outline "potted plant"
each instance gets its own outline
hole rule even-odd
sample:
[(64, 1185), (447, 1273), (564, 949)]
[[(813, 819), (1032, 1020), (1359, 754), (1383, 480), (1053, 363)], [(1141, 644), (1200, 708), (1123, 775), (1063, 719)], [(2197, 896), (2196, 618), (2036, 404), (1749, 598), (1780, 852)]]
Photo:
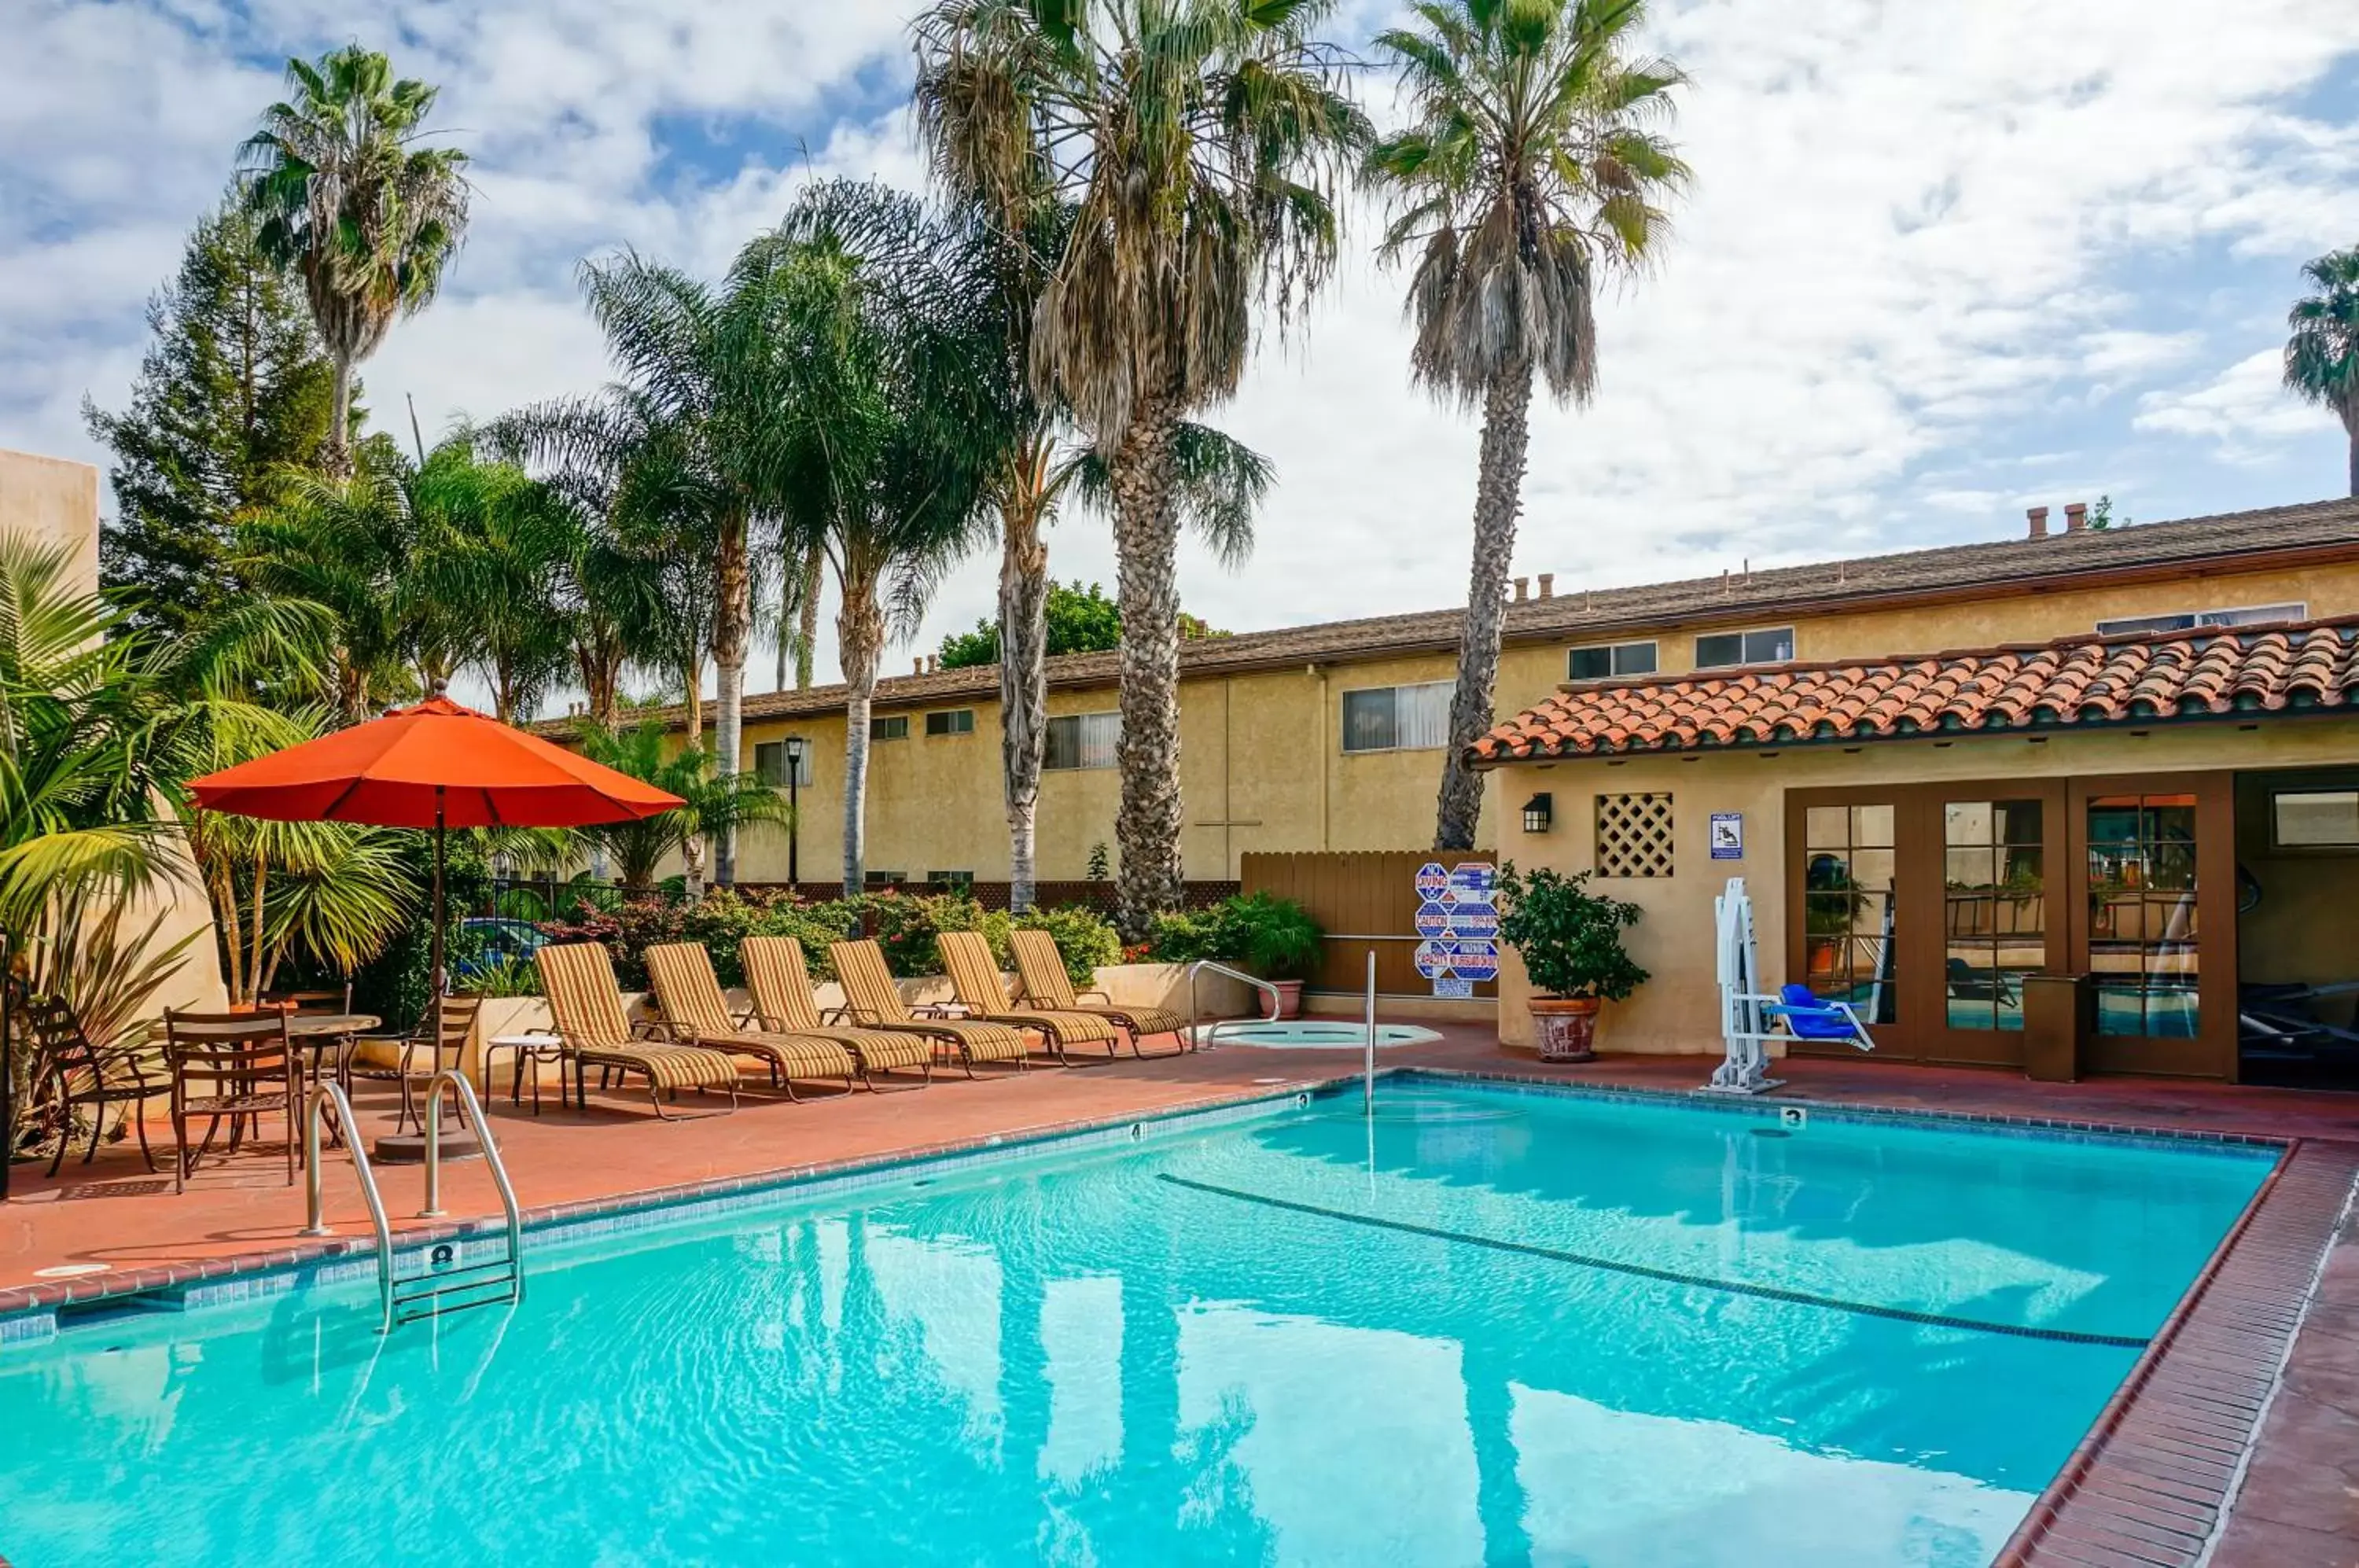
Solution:
[(1231, 898), (1219, 911), (1217, 945), (1223, 953), (1271, 983), (1278, 992), (1277, 1017), (1282, 1019), (1299, 1018), (1304, 980), (1320, 964), (1323, 931), (1300, 904), (1262, 891)]
[(1527, 1002), (1541, 1060), (1552, 1062), (1593, 1061), (1595, 1023), (1602, 1000), (1625, 1000), (1650, 975), (1624, 950), (1621, 932), (1639, 920), (1640, 907), (1587, 892), (1588, 873), (1564, 875), (1544, 868), (1521, 877), (1510, 864), (1501, 868), (1496, 889), (1500, 939), (1519, 953), (1535, 991)]

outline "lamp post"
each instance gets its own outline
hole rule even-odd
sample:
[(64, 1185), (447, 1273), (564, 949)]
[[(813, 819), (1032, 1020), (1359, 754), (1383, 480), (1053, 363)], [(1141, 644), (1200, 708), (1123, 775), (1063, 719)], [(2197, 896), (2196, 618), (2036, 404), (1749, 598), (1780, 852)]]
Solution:
[(790, 807), (788, 878), (790, 887), (799, 887), (799, 775), (807, 746), (804, 736), (788, 735), (783, 741)]

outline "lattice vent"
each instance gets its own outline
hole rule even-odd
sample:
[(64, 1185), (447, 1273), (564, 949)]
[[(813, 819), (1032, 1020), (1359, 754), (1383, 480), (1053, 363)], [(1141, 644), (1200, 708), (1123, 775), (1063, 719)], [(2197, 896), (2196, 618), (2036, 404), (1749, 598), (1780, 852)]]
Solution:
[(1673, 799), (1670, 793), (1600, 795), (1596, 801), (1596, 875), (1611, 877), (1669, 877), (1673, 873)]

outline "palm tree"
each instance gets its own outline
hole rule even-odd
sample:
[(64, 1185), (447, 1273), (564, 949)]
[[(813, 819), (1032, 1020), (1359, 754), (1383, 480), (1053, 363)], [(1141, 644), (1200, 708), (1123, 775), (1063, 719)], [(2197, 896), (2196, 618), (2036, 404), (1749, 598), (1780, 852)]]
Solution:
[[(574, 605), (569, 599), (573, 572), (589, 545), (582, 539), (582, 520), (558, 487), (533, 479), (516, 463), (475, 458), (454, 468), (437, 521), (440, 525), (421, 565), (421, 588), (458, 617), (463, 658), (492, 687), (495, 717), (508, 724), (528, 717), (572, 661)], [(473, 452), (474, 436), (453, 438)]]
[(571, 504), (576, 518), (569, 625), (590, 721), (611, 730), (619, 716), (623, 671), (630, 665), (684, 689), (690, 744), (702, 744), (701, 683), (712, 632), (712, 528), (717, 499), (700, 465), (696, 438), (685, 420), (669, 419), (634, 387), (614, 387), (592, 397), (562, 398), (516, 410), (488, 427), (500, 451), (547, 466), (549, 485)]
[(507, 526), (503, 515), (537, 506), (521, 469), (478, 460), (471, 438), (462, 435), (437, 446), (418, 464), (389, 449), (377, 451), (348, 478), (289, 473), (277, 503), (241, 525), (242, 565), (263, 593), (321, 613), (334, 626), (331, 703), (340, 723), (358, 723), (386, 703), (441, 686), (463, 665), (484, 656), (488, 617), (506, 615), (475, 602), (491, 592), (464, 581), (464, 556)]
[(1256, 298), (1273, 305), (1282, 325), (1331, 272), (1338, 239), (1332, 192), (1343, 158), (1366, 138), (1366, 120), (1342, 90), (1343, 59), (1309, 33), (1325, 5), (1277, 0), (1118, 0), (1096, 5), (1037, 6), (1023, 0), (941, 0), (918, 22), (917, 116), (937, 180), (952, 198), (993, 212), (1013, 233), (1042, 200), (1071, 203), (1073, 222), (1043, 289), (1030, 336), (1030, 382), (1040, 397), (1061, 404), (1109, 464), (1125, 638), (1121, 694), (1120, 924), (1134, 940), (1181, 897), (1179, 756), (1176, 430), (1186, 417), (1232, 396), (1250, 354)]
[(1645, 17), (1645, 0), (1419, 0), (1417, 27), (1384, 31), (1375, 41), (1399, 68), (1411, 123), (1371, 149), (1364, 171), (1396, 204), (1381, 251), (1388, 260), (1416, 252), (1408, 306), (1416, 326), (1411, 378), (1438, 397), (1484, 414), (1471, 574), (1437, 814), (1436, 847), (1473, 849), (1481, 810), (1481, 782), (1464, 762), (1465, 748), (1489, 727), (1528, 437), (1528, 410), (1536, 369), (1557, 401), (1586, 402), (1596, 382), (1593, 298), (1601, 273), (1637, 268), (1658, 253), (1668, 226), (1658, 202), (1686, 180), (1687, 169), (1652, 127), (1669, 116), (1680, 71), (1669, 62), (1632, 53)]
[(2296, 303), (2288, 316), (2291, 336), (2285, 351), (2284, 377), (2286, 386), (2309, 402), (2323, 405), (2337, 413), (2349, 437), (2349, 494), (2359, 498), (2359, 245), (2317, 257), (2303, 267), (2303, 276), (2319, 292)]
[(603, 853), (625, 888), (650, 888), (665, 857), (676, 854), (684, 859), (690, 902), (701, 896), (704, 841), (730, 830), (761, 824), (787, 825), (792, 819), (788, 804), (755, 774), (714, 775), (703, 752), (695, 746), (671, 751), (663, 724), (649, 723), (619, 734), (593, 724), (582, 732), (582, 752), (593, 760), (679, 797), (684, 806), (656, 817), (575, 830), (576, 836)]
[(960, 275), (956, 234), (929, 216), (915, 198), (879, 184), (834, 181), (814, 187), (799, 199), (778, 231), (748, 246), (738, 266), (771, 275), (780, 297), (794, 297), (811, 351), (804, 392), (814, 421), (793, 448), (790, 512), (798, 537), (820, 544), (838, 586), (837, 650), (847, 693), (843, 859), (844, 895), (856, 897), (864, 884), (864, 816), (870, 711), (884, 648), (894, 633), (913, 633), (933, 588), (949, 568), (989, 534), (984, 476), (999, 455), (1007, 430), (989, 370), (1000, 343), (985, 298)]
[[(743, 698), (757, 574), (755, 549), (777, 530), (799, 439), (813, 416), (804, 384), (812, 358), (799, 343), (791, 276), (741, 261), (718, 289), (630, 253), (582, 267), (582, 289), (622, 377), (597, 398), (567, 400), (521, 411), (507, 423), (538, 453), (560, 463), (601, 466), (636, 492), (621, 505), (634, 517), (665, 518), (679, 543), (694, 542), (694, 553), (671, 551), (667, 558), (706, 579), (680, 608), (701, 604), (706, 612), (676, 628), (691, 634), (677, 651), (695, 735), (701, 735), (701, 682), (707, 651), (716, 673), (714, 760), (723, 777), (741, 771)], [(734, 849), (725, 825), (715, 845), (715, 881), (734, 881)]]
[(332, 421), (321, 465), (332, 475), (350, 472), (349, 423), (353, 367), (380, 346), (397, 315), (413, 314), (431, 300), (466, 226), (469, 195), (463, 151), (417, 145), (439, 90), (415, 79), (394, 80), (388, 60), (354, 43), (311, 62), (290, 59), (286, 71), (292, 99), (269, 105), (239, 157), (249, 203), (261, 221), (256, 242), (266, 257), (301, 276), (313, 316), (334, 366)]

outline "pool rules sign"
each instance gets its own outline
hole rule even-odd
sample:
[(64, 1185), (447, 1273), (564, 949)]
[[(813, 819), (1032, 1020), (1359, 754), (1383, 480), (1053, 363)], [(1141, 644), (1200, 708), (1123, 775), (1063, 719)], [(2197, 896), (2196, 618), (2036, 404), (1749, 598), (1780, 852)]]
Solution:
[(1495, 980), (1499, 968), (1497, 940), (1500, 920), (1495, 905), (1495, 867), (1489, 863), (1467, 862), (1451, 868), (1429, 860), (1415, 874), (1419, 904), (1414, 923), (1419, 940), (1414, 960), (1418, 973), (1430, 982), (1435, 997), (1472, 998), (1477, 983)]

